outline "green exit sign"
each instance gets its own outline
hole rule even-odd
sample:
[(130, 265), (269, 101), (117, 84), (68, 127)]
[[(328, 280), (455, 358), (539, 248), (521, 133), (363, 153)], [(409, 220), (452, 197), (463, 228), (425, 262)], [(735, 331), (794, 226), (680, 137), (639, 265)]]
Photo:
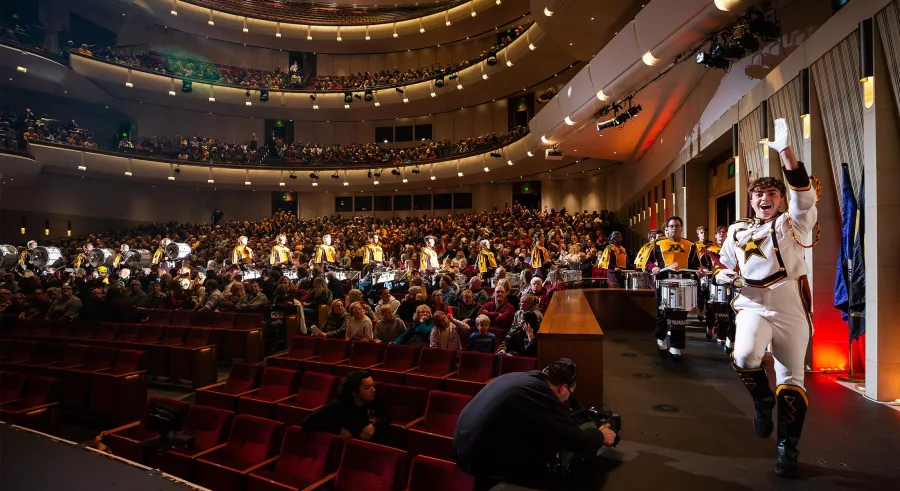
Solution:
[(275, 122), (276, 126), (282, 126), (283, 122), (279, 120)]
[(525, 192), (529, 192), (530, 191), (530, 187), (526, 186), (525, 185), (524, 190)]
[(734, 162), (732, 162), (728, 164), (727, 174), (728, 173), (728, 178), (733, 178), (735, 174), (735, 167)]
[(289, 197), (285, 194), (286, 195), (282, 195), (282, 199), (285, 200), (289, 199), (287, 198)]

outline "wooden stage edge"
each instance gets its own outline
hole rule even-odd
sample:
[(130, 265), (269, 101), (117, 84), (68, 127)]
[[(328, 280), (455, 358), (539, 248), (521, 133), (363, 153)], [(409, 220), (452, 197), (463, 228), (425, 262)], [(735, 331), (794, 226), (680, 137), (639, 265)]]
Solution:
[(583, 405), (603, 408), (603, 351), (604, 331), (622, 329), (652, 330), (654, 325), (656, 304), (653, 290), (595, 289), (569, 289), (555, 292), (546, 313), (538, 335), (538, 361), (540, 369), (561, 358), (569, 358), (578, 366), (576, 394)]

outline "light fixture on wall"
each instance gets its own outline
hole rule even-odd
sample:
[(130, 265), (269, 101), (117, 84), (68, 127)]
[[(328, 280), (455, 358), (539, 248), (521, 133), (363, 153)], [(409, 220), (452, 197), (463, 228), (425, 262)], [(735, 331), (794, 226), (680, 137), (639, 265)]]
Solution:
[(312, 35), (311, 34), (311, 26), (308, 25), (307, 28), (307, 33), (306, 37), (307, 41), (312, 41), (313, 39)]
[(244, 17), (243, 20), (243, 25), (242, 32), (247, 33), (249, 32), (247, 21), (247, 17)]
[(367, 41), (371, 40), (371, 38), (369, 34), (369, 28), (368, 24), (365, 28), (365, 40)]
[(342, 41), (341, 32), (341, 26), (338, 26), (337, 29), (337, 35), (336, 40), (337, 42), (341, 42)]
[(213, 16), (213, 10), (211, 9), (210, 8), (209, 13), (208, 25), (212, 26), (216, 25), (215, 24)]
[(21, 217), (21, 222), (20, 233), (23, 235), (25, 235), (26, 231), (26, 221), (24, 217)]
[(800, 116), (803, 129), (803, 139), (810, 139), (811, 125), (810, 117), (811, 107), (811, 98), (810, 73), (809, 68), (803, 68), (800, 73), (800, 96), (801, 112)]
[(281, 38), (282, 36), (281, 32), (280, 31), (280, 22), (276, 22), (276, 35), (275, 33), (276, 38)]
[(212, 184), (216, 183), (215, 182), (213, 178), (212, 167), (211, 165), (208, 169), (208, 178), (207, 183)]
[(50, 232), (50, 221), (49, 219), (45, 219), (45, 236), (49, 236)]
[(399, 36), (396, 29), (396, 21), (393, 25), (393, 31), (392, 35), (395, 39), (399, 37)]
[(444, 13), (445, 20), (445, 24), (447, 27), (451, 26), (451, 22), (449, 19), (449, 17), (448, 10), (445, 10)]
[(70, 237), (72, 236), (72, 232), (71, 221), (67, 221), (67, 236)]
[(873, 18), (863, 19), (859, 24), (860, 74), (860, 81), (863, 85), (863, 98), (865, 108), (870, 108), (874, 103), (875, 94), (874, 91), (874, 35)]
[(252, 184), (250, 180), (249, 173), (249, 169), (245, 169), (245, 178), (244, 185), (248, 186)]

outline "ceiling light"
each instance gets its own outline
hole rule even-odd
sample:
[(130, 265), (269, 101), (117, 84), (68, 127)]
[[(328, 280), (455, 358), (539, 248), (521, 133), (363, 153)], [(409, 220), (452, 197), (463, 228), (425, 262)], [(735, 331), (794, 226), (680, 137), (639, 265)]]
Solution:
[(550, 8), (545, 7), (543, 10), (543, 12), (545, 16), (549, 17), (553, 16), (554, 12), (550, 10), (548, 9)]
[(283, 182), (279, 182), (279, 186), (285, 186), (286, 184), (282, 181)]
[(210, 96), (209, 99), (208, 97), (209, 102), (214, 102), (216, 101), (215, 97)]
[(533, 157), (533, 153), (531, 151), (527, 151), (527, 154), (529, 157)]
[(739, 3), (739, 0), (714, 0), (714, 3), (717, 8), (722, 11), (730, 11), (732, 7)]
[(316, 104), (315, 104), (311, 107), (315, 110), (318, 110), (319, 108), (320, 107)]
[(208, 25), (212, 26), (216, 25), (215, 24), (213, 20), (208, 20)]
[(462, 171), (459, 171), (458, 173), (458, 177), (463, 177), (464, 175)]
[(242, 30), (242, 32), (247, 33), (249, 32), (249, 29), (247, 27), (243, 27)]
[(245, 105), (248, 106), (252, 106), (252, 102), (250, 101), (245, 101)]
[(409, 101), (408, 97), (404, 96), (403, 98), (403, 102), (406, 103), (410, 102)]
[(408, 183), (408, 179), (404, 177), (402, 180), (402, 183)]
[(169, 90), (168, 93), (168, 95), (173, 96), (177, 95), (176, 94), (174, 90)]
[(17, 66), (17, 71), (23, 73), (27, 73), (27, 68), (21, 66)]
[(430, 176), (430, 180), (432, 180), (432, 181), (436, 180), (436, 176), (432, 175)]
[(129, 82), (126, 82), (125, 85), (128, 88), (133, 88), (133, 83)]
[(544, 136), (546, 135), (542, 135), (540, 138), (543, 143), (546, 144), (551, 142)]
[(488, 167), (484, 167), (484, 171), (486, 172), (490, 172), (490, 168)]
[(445, 25), (449, 27), (450, 25), (451, 27), (451, 21), (449, 20), (448, 19), (445, 23)]
[(175, 10), (171, 10), (170, 13), (171, 15), (176, 16), (178, 15), (177, 11)]
[(399, 37), (398, 33), (394, 32), (393, 34), (393, 38), (399, 38)]
[(281, 38), (282, 36), (280, 32), (276, 32), (276, 38)]
[(84, 171), (86, 170), (86, 167), (82, 165), (81, 165), (77, 166), (78, 171), (79, 170)]
[(375, 107), (380, 107), (380, 102), (376, 101), (374, 104)]
[(512, 67), (513, 65), (512, 61), (507, 59), (506, 64), (508, 67)]
[(250, 181), (246, 181), (245, 180), (244, 185), (249, 185), (247, 186), (251, 185), (251, 182)]
[(502, 0), (496, 0), (496, 2), (495, 2), (497, 5), (501, 5), (502, 4)]
[(350, 105), (349, 104), (345, 104), (344, 107), (345, 109), (349, 109), (350, 107)]
[(536, 48), (536, 46), (532, 43), (530, 43), (529, 46), (528, 46), (530, 50), (535, 50)]
[(211, 184), (213, 184), (216, 182), (212, 179), (208, 179), (207, 182)]
[(510, 166), (514, 165), (513, 161), (512, 160), (508, 160), (507, 163)]
[(316, 181), (312, 182), (312, 185), (313, 187), (317, 187), (318, 186), (318, 182), (314, 182)]
[(597, 92), (596, 97), (601, 101), (606, 101), (608, 98), (609, 97), (605, 95), (602, 89)]
[(432, 91), (431, 93), (431, 97), (436, 97), (436, 93)]
[(564, 121), (566, 124), (571, 126), (575, 124), (575, 122), (571, 120), (569, 116), (566, 116), (564, 120)]
[(344, 186), (349, 186), (349, 182), (345, 181), (343, 183)]
[(425, 33), (425, 29), (422, 27), (420, 27), (419, 32), (424, 34)]
[(126, 176), (131, 177), (133, 175), (132, 172), (128, 171), (127, 171), (123, 174)]
[(645, 64), (649, 66), (654, 66), (657, 62), (661, 61), (659, 59), (655, 58), (649, 50), (647, 52), (642, 55), (642, 60)]
[(171, 181), (174, 181), (175, 179), (175, 177), (173, 176), (168, 176), (168, 178), (167, 179)]
[(485, 80), (488, 80), (489, 78), (488, 74), (484, 73), (486, 74), (482, 74), (482, 78)]
[(463, 90), (463, 85), (460, 83), (458, 83), (457, 88), (459, 90)]

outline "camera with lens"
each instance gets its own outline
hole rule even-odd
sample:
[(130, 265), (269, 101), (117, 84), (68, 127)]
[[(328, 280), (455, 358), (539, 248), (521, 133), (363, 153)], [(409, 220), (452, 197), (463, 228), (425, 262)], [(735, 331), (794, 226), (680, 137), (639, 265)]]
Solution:
[[(598, 431), (600, 427), (608, 424), (610, 429), (617, 435), (611, 447), (617, 446), (620, 440), (618, 435), (622, 428), (621, 415), (608, 411), (600, 411), (593, 407), (578, 410), (572, 413), (573, 418), (583, 431)], [(552, 479), (560, 479), (568, 477), (577, 469), (580, 464), (593, 456), (584, 456), (567, 450), (551, 452), (549, 461), (547, 463), (547, 472)]]

